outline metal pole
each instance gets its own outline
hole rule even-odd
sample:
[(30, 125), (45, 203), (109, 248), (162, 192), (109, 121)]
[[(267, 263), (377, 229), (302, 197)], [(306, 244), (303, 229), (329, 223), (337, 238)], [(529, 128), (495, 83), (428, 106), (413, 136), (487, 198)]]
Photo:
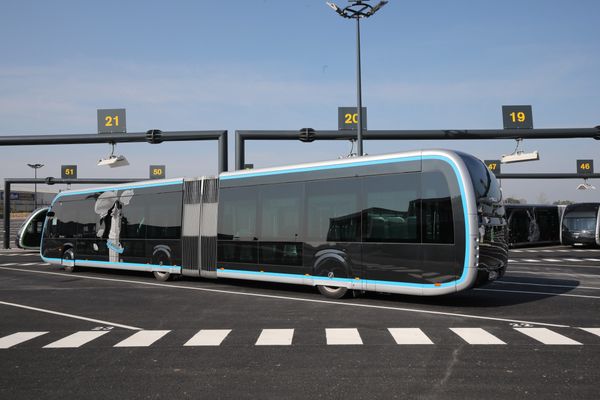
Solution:
[(34, 178), (36, 179), (36, 183), (34, 185), (34, 210), (37, 209), (37, 168), (34, 167)]
[(357, 47), (357, 120), (357, 153), (359, 157), (363, 155), (362, 128), (362, 107), (361, 84), (361, 66), (360, 43), (360, 15), (356, 16), (357, 25), (356, 23)]
[(228, 170), (228, 148), (227, 133), (226, 131), (218, 137), (218, 173), (220, 173)]
[[(236, 159), (235, 162), (235, 170), (240, 170), (244, 169), (245, 159), (245, 142), (244, 138), (240, 132), (236, 130), (236, 138), (235, 155)], [(298, 134), (297, 132), (293, 132), (294, 138), (297, 138)]]
[(10, 242), (10, 197), (11, 183), (5, 180), (4, 185), (4, 233), (3, 244), (5, 249), (9, 249), (10, 245), (9, 240)]

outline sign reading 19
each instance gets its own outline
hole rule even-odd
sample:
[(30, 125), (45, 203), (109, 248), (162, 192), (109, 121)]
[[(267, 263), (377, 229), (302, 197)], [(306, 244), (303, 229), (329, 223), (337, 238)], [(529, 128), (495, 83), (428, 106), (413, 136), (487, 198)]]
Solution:
[(525, 122), (526, 118), (526, 114), (524, 112), (520, 111), (521, 112), (511, 112), (509, 115), (513, 123), (514, 122)]

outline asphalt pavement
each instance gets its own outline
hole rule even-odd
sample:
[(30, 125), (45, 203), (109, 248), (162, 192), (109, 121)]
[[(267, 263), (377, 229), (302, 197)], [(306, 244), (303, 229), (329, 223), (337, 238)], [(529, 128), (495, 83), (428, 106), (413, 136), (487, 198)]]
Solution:
[(0, 251), (0, 398), (15, 399), (46, 398), (341, 398), (506, 399), (515, 397), (597, 399), (597, 382), (600, 377), (600, 249), (577, 249), (558, 247), (511, 250), (508, 274), (500, 281), (479, 289), (441, 297), (420, 297), (367, 293), (350, 299), (328, 300), (311, 287), (229, 280), (181, 279), (164, 283), (154, 280), (152, 274), (87, 268), (71, 274), (42, 262), (37, 254), (18, 250)]

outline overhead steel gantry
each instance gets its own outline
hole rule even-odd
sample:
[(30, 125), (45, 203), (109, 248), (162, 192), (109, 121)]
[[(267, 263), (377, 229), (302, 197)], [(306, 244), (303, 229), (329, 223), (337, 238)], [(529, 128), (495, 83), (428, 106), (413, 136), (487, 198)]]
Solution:
[[(475, 140), (498, 139), (559, 139), (592, 138), (600, 141), (600, 125), (593, 128), (530, 129), (499, 129), (477, 130), (374, 130), (364, 131), (364, 139), (371, 140)], [(266, 130), (236, 130), (235, 161), (235, 170), (244, 169), (245, 161), (245, 141), (250, 140), (299, 140), (303, 142), (311, 142), (317, 140), (353, 140), (357, 136), (353, 130), (316, 130), (309, 128), (304, 128), (298, 131), (284, 130), (280, 131)]]
[(110, 133), (88, 134), (32, 135), (4, 136), (0, 136), (0, 146), (52, 145), (86, 144), (105, 143), (113, 144), (120, 143), (146, 142), (152, 144), (158, 144), (163, 142), (176, 141), (193, 141), (218, 140), (218, 169), (219, 173), (228, 170), (227, 147), (227, 130), (205, 131), (174, 131), (164, 132), (156, 129), (145, 132), (131, 133)]

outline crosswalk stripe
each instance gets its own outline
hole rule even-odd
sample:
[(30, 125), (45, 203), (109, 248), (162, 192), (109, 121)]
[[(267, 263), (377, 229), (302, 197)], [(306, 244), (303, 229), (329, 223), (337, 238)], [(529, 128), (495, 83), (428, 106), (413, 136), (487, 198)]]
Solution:
[(600, 328), (580, 328), (583, 330), (593, 334), (597, 336), (600, 336)]
[(600, 262), (600, 259), (594, 258), (588, 258), (584, 259), (587, 261), (591, 261)]
[(151, 345), (171, 331), (169, 330), (143, 330), (135, 333), (129, 337), (118, 343), (113, 347), (147, 347)]
[(430, 339), (421, 329), (417, 328), (388, 328), (388, 330), (393, 337), (397, 344), (401, 345), (410, 344), (434, 344)]
[(498, 344), (502, 345), (506, 344), (506, 343), (490, 333), (485, 330), (481, 328), (450, 328), (450, 329), (468, 343), (475, 345), (491, 345)]
[(581, 345), (581, 343), (546, 328), (513, 328), (516, 330), (544, 344), (549, 345)]
[(575, 262), (579, 262), (583, 261), (582, 259), (566, 258), (565, 257), (564, 261)]
[(294, 329), (263, 329), (255, 345), (259, 346), (264, 345), (291, 345), (294, 333)]
[(522, 261), (529, 262), (540, 262), (540, 260), (536, 259), (522, 259)]
[(543, 261), (552, 262), (560, 262), (560, 260), (558, 259), (554, 259), (547, 258), (543, 259)]
[(28, 266), (39, 265), (39, 263), (37, 262), (32, 262), (28, 263), (24, 263), (20, 264), (22, 266)]
[(44, 346), (44, 348), (77, 348), (89, 342), (102, 336), (109, 331), (80, 331), (73, 334)]
[(25, 342), (48, 333), (47, 331), (45, 332), (19, 332), (0, 338), (0, 349), (7, 349), (18, 344)]
[(362, 345), (363, 343), (359, 333), (356, 328), (327, 328), (326, 333), (327, 345)]
[(0, 264), (0, 265), (5, 266), (9, 266), (18, 265), (15, 263), (2, 263), (4, 264)]
[(228, 335), (231, 331), (231, 329), (212, 329), (208, 330), (201, 330), (197, 333), (189, 340), (183, 346), (219, 346)]

